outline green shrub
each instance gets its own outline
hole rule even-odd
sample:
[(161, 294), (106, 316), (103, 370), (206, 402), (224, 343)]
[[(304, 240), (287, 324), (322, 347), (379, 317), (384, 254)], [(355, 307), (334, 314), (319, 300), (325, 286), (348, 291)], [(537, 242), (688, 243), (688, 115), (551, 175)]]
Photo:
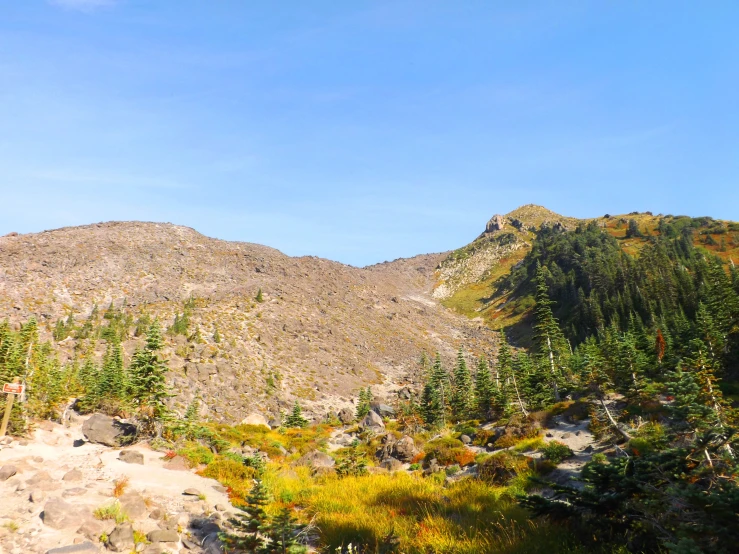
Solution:
[(574, 455), (573, 451), (566, 445), (557, 441), (551, 441), (540, 449), (545, 459), (549, 460), (555, 464), (559, 464), (564, 460)]
[(506, 485), (512, 479), (519, 475), (527, 473), (528, 469), (527, 458), (507, 451), (492, 455), (483, 461), (478, 467), (478, 474), (479, 478), (488, 483), (496, 485)]
[(427, 462), (435, 458), (440, 465), (446, 466), (458, 463), (466, 457), (468, 450), (460, 440), (450, 437), (443, 437), (428, 442), (424, 447), (426, 454), (424, 458)]
[(188, 459), (193, 465), (210, 464), (215, 459), (215, 454), (208, 448), (199, 444), (191, 444), (178, 450), (176, 453)]

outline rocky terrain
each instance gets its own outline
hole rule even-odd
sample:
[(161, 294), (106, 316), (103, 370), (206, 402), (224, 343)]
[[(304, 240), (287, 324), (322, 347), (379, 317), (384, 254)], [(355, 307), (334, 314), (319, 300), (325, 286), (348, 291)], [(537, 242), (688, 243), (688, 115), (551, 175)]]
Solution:
[[(145, 552), (159, 554), (163, 552), (220, 552), (217, 535), (234, 510), (222, 486), (216, 481), (195, 475), (183, 458), (176, 457), (170, 460), (143, 444), (124, 449), (86, 441), (82, 431), (82, 420), (77, 419), (67, 426), (42, 421), (32, 437), (20, 440), (1, 439), (0, 447), (0, 554), (19, 554), (43, 552), (58, 554), (66, 552), (92, 553), (107, 550), (114, 552)], [(100, 427), (89, 438), (106, 441), (105, 436)]]
[[(145, 314), (159, 318), (164, 327), (170, 326), (188, 298), (195, 298), (190, 330), (200, 329), (201, 340), (189, 341), (183, 336), (167, 337), (166, 357), (172, 370), (170, 378), (178, 393), (177, 406), (185, 407), (196, 392), (204, 398), (204, 416), (233, 423), (256, 409), (270, 416), (290, 407), (295, 398), (317, 418), (348, 404), (361, 386), (391, 387), (414, 381), (420, 351), (437, 352), (451, 359), (461, 344), (480, 353), (493, 347), (488, 329), (441, 306), (431, 295), (436, 269), (445, 254), (424, 255), (361, 269), (313, 257), (291, 258), (269, 247), (210, 239), (191, 229), (169, 224), (118, 222), (0, 238), (0, 313), (16, 326), (33, 315), (39, 319), (45, 338), (50, 338), (54, 323), (72, 313), (76, 323), (81, 325), (97, 305), (101, 312), (111, 305), (136, 319)], [(99, 360), (106, 346), (102, 340), (93, 344), (70, 337), (54, 345), (63, 363), (92, 350)], [(131, 331), (123, 345), (128, 359), (141, 341)], [(261, 289), (263, 302), (254, 300)], [(214, 341), (216, 327), (222, 340)]]

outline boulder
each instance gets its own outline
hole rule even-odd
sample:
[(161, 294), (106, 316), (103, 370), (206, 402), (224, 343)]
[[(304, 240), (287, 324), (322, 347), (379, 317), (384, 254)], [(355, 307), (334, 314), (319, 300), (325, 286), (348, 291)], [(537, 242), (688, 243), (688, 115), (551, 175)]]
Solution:
[(187, 459), (180, 455), (174, 457), (162, 466), (166, 469), (180, 471), (189, 471), (190, 469), (189, 463)]
[(252, 412), (245, 418), (241, 422), (242, 425), (259, 425), (264, 426), (268, 428), (271, 428), (269, 423), (266, 418), (262, 415), (256, 412)]
[(34, 503), (40, 503), (44, 501), (46, 497), (45, 493), (43, 491), (39, 490), (34, 490), (30, 493), (29, 498), (29, 500)]
[(63, 481), (69, 481), (74, 482), (81, 481), (84, 476), (81, 471), (77, 469), (73, 469), (66, 473), (62, 478)]
[(392, 457), (388, 457), (381, 462), (379, 467), (386, 469), (389, 471), (397, 471), (403, 468), (403, 464), (397, 459)]
[(183, 495), (190, 496), (199, 497), (203, 494), (198, 489), (192, 488), (188, 488), (183, 491)]
[(108, 537), (107, 548), (115, 552), (127, 552), (134, 548), (135, 545), (133, 529), (131, 523), (126, 523), (115, 526), (115, 528)]
[(100, 553), (100, 551), (92, 542), (87, 541), (80, 543), (58, 548), (54, 548), (46, 551), (46, 554), (91, 554)]
[(369, 430), (374, 432), (378, 432), (384, 430), (385, 428), (384, 422), (383, 422), (381, 417), (374, 411), (370, 411), (360, 423), (359, 426), (363, 431)]
[(420, 453), (414, 442), (412, 437), (408, 436), (404, 436), (394, 444), (392, 452), (395, 458), (405, 462), (409, 462)]
[(112, 520), (106, 520), (102, 521), (94, 519), (89, 519), (82, 524), (77, 530), (77, 534), (83, 535), (83, 536), (92, 541), (98, 541), (100, 536), (104, 533), (107, 535), (111, 533), (115, 527), (116, 523)]
[(122, 450), (119, 455), (118, 459), (126, 463), (144, 465), (144, 458), (143, 453), (135, 450)]
[(460, 436), (459, 439), (463, 444), (467, 445), (471, 444), (472, 440), (468, 435), (464, 434)]
[(150, 542), (154, 543), (161, 542), (179, 542), (180, 538), (178, 533), (174, 530), (165, 529), (167, 530), (158, 529), (160, 530), (153, 530), (147, 534), (147, 538)]
[(83, 522), (85, 518), (84, 508), (68, 503), (60, 499), (52, 499), (47, 502), (41, 515), (43, 523), (47, 526), (55, 529), (78, 528)]
[(346, 407), (348, 408), (344, 408), (338, 412), (337, 417), (342, 424), (347, 425), (353, 422), (355, 418), (354, 411), (350, 408)]
[(389, 405), (377, 402), (371, 402), (371, 410), (378, 414), (380, 417), (387, 418), (393, 418), (396, 414), (395, 409), (390, 406)]
[(72, 487), (74, 488), (67, 489), (63, 491), (62, 496), (65, 498), (82, 496), (88, 493), (88, 489), (81, 487)]
[(412, 397), (412, 392), (410, 388), (408, 387), (404, 387), (400, 389), (399, 389), (397, 393), (398, 397), (402, 400), (410, 400)]
[(332, 468), (335, 464), (335, 460), (327, 454), (314, 449), (296, 461), (297, 465), (309, 466), (315, 469), (320, 468)]
[(108, 416), (101, 414), (94, 414), (86, 420), (82, 427), (82, 432), (87, 441), (112, 447), (118, 447), (130, 443), (134, 438), (136, 434), (136, 426), (116, 420)]
[(0, 482), (5, 481), (16, 474), (17, 470), (16, 466), (12, 465), (3, 465), (0, 469)]
[(129, 492), (122, 495), (118, 500), (120, 504), (122, 511), (132, 519), (140, 519), (146, 517), (148, 510), (144, 498), (137, 492)]

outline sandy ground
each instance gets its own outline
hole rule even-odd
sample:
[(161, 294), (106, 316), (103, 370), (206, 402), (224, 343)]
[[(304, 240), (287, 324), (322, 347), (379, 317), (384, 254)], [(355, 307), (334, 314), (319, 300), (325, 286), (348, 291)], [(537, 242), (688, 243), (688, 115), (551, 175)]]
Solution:
[[(116, 479), (126, 477), (130, 480), (126, 492), (138, 492), (152, 506), (158, 507), (173, 515), (202, 508), (202, 513), (214, 512), (216, 504), (223, 508), (232, 509), (226, 495), (217, 481), (201, 477), (190, 471), (176, 471), (165, 468), (161, 453), (153, 451), (146, 445), (136, 445), (130, 449), (143, 453), (144, 465), (126, 463), (118, 459), (120, 450), (85, 442), (75, 447), (75, 440), (83, 439), (80, 420), (68, 428), (44, 421), (31, 438), (0, 446), (0, 467), (12, 463), (19, 472), (4, 482), (0, 482), (0, 553), (22, 554), (28, 552), (45, 552), (50, 548), (68, 545), (81, 538), (73, 527), (65, 530), (52, 529), (43, 523), (40, 515), (47, 501), (58, 497), (75, 506), (84, 507), (90, 515), (95, 508), (114, 502), (112, 491)], [(134, 523), (134, 527), (144, 533), (158, 528), (155, 521), (146, 517)], [(82, 479), (74, 481), (66, 481), (62, 478), (73, 468), (82, 472)], [(183, 490), (195, 488), (204, 495), (205, 500), (183, 495)], [(32, 491), (41, 489), (44, 501), (32, 502), (28, 499)], [(41, 479), (41, 485), (26, 482), (44, 472), (48, 473), (50, 480)]]

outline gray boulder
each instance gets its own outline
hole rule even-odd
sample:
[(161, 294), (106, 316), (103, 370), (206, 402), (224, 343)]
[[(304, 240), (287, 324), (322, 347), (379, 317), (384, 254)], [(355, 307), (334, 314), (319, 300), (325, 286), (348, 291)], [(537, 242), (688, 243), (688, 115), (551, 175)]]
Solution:
[(115, 552), (127, 552), (134, 548), (135, 545), (133, 529), (131, 523), (126, 523), (117, 525), (108, 538), (107, 548)]
[(396, 414), (395, 409), (390, 406), (389, 405), (377, 402), (371, 402), (371, 410), (378, 414), (380, 417), (389, 418), (394, 418)]
[(101, 552), (93, 543), (87, 541), (85, 542), (48, 550), (45, 554), (93, 554)]
[(403, 468), (403, 464), (398, 459), (391, 457), (387, 457), (380, 463), (380, 467), (386, 469), (391, 472), (400, 470)]
[(419, 453), (419, 449), (416, 446), (411, 436), (404, 436), (395, 443), (393, 447), (393, 454), (395, 458), (405, 462), (410, 462)]
[(412, 397), (412, 392), (410, 388), (408, 387), (404, 387), (400, 389), (399, 389), (397, 394), (400, 399), (405, 400), (410, 400)]
[(17, 470), (16, 466), (12, 465), (3, 465), (0, 469), (0, 482), (5, 481), (16, 474)]
[(87, 441), (112, 447), (118, 447), (132, 442), (136, 434), (136, 426), (116, 420), (108, 416), (101, 414), (94, 414), (82, 425), (82, 432)]
[(147, 538), (150, 542), (154, 543), (161, 542), (179, 542), (180, 538), (178, 533), (174, 530), (166, 529), (164, 530), (160, 529), (158, 530), (153, 530), (147, 534)]
[(385, 428), (384, 422), (383, 422), (381, 417), (374, 411), (370, 411), (360, 423), (359, 426), (363, 431), (369, 430), (374, 432), (378, 432), (384, 430)]
[(297, 460), (296, 464), (299, 465), (309, 466), (315, 469), (320, 468), (332, 468), (335, 464), (335, 460), (328, 454), (315, 450), (304, 455), (304, 456)]
[(344, 408), (338, 412), (337, 416), (339, 420), (340, 420), (342, 424), (347, 425), (353, 422), (355, 418), (354, 411), (350, 408)]
[(60, 499), (52, 499), (47, 502), (41, 515), (42, 520), (45, 525), (54, 529), (79, 528), (85, 519), (84, 508), (68, 503)]
[(129, 492), (122, 495), (119, 499), (120, 506), (124, 513), (128, 515), (132, 519), (140, 519), (147, 516), (148, 510), (144, 498), (138, 492)]
[(462, 443), (466, 445), (469, 445), (472, 441), (472, 440), (468, 435), (464, 434), (459, 437), (459, 438)]
[(119, 455), (118, 459), (126, 463), (144, 465), (144, 458), (143, 453), (135, 450), (122, 450)]

